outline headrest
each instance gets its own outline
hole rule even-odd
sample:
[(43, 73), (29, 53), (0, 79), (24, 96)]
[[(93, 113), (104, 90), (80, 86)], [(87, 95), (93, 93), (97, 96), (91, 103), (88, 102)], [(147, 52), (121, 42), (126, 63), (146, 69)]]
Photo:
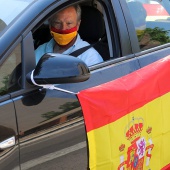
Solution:
[(101, 12), (97, 9), (93, 7), (89, 6), (82, 6), (81, 9), (82, 9), (81, 22), (80, 26), (79, 31), (78, 31), (82, 39), (89, 42), (90, 43), (95, 42), (99, 40), (99, 38), (103, 37), (105, 33), (105, 26), (103, 16)]

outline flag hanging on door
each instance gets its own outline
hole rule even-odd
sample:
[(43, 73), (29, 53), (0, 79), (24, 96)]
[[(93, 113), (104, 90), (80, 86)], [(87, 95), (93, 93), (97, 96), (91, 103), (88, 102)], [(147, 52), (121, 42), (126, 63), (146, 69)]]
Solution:
[(170, 170), (170, 148), (169, 144), (170, 140), (170, 55), (164, 58), (125, 76), (101, 85), (78, 92), (78, 97), (82, 107), (88, 140), (89, 152), (89, 164), (90, 170)]

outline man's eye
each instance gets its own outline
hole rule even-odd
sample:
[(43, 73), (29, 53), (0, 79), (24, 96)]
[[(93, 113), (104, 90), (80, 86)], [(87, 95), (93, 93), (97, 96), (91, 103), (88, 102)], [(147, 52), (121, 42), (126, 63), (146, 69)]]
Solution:
[(54, 22), (53, 25), (61, 25), (61, 23), (59, 22)]

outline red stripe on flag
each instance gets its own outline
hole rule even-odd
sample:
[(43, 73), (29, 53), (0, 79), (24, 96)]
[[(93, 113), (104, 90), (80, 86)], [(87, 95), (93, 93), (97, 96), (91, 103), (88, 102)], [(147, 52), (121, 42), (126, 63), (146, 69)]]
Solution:
[(170, 170), (170, 164), (168, 164), (168, 165), (162, 168), (161, 170)]
[[(164, 58), (132, 73), (125, 76), (104, 84), (88, 89), (81, 91), (78, 95), (83, 111), (85, 119), (86, 128), (87, 132), (103, 126), (115, 121), (129, 113), (141, 107), (147, 103), (169, 92), (170, 90), (170, 55)], [(99, 112), (101, 114), (95, 114)]]

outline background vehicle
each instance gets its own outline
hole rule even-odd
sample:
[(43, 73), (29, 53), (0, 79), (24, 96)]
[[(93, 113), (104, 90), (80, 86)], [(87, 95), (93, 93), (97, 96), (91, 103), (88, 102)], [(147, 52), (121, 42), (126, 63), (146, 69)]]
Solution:
[[(102, 37), (102, 41), (98, 42), (95, 47), (101, 54), (105, 62), (90, 67), (90, 78), (84, 82), (56, 83), (56, 87), (76, 93), (84, 89), (102, 84), (133, 72), (141, 68), (170, 54), (169, 34), (170, 26), (169, 22), (170, 4), (168, 0), (156, 1), (167, 11), (166, 16), (162, 19), (154, 17), (154, 21), (146, 20), (143, 27), (143, 20), (140, 25), (135, 25), (135, 17), (140, 21), (140, 15), (136, 15), (132, 8), (130, 8), (128, 2), (124, 0), (26, 0), (1, 0), (0, 5), (0, 106), (0, 170), (48, 169), (68, 169), (85, 170), (88, 166), (88, 151), (86, 143), (86, 136), (85, 129), (81, 107), (76, 94), (56, 90), (44, 89), (41, 87), (30, 84), (27, 80), (27, 75), (36, 68), (34, 50), (41, 44), (47, 41), (51, 38), (49, 33), (47, 20), (51, 15), (65, 7), (73, 4), (78, 3), (82, 6), (82, 21), (79, 33), (84, 40), (95, 43)], [(145, 34), (146, 28), (151, 28), (149, 38)], [(63, 62), (69, 62), (63, 59)], [(140, 34), (137, 33), (140, 29)], [(148, 17), (146, 12), (146, 19)], [(135, 3), (140, 1), (134, 1)]]

